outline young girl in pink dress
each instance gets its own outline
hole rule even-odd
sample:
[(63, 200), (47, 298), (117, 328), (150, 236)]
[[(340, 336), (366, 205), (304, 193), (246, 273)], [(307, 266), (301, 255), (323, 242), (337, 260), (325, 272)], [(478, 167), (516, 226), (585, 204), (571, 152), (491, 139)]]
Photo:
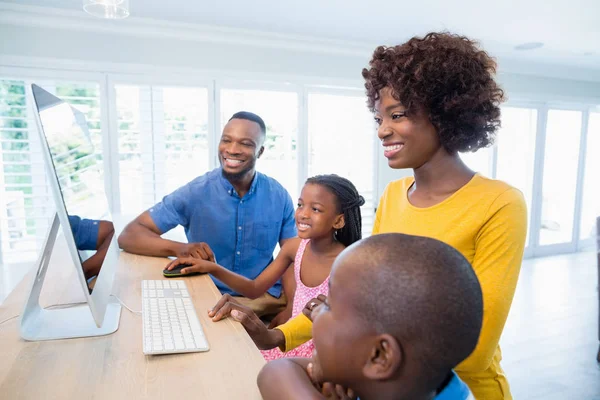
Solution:
[[(333, 261), (344, 248), (361, 239), (362, 228), (360, 206), (364, 205), (364, 199), (349, 180), (335, 175), (320, 175), (308, 179), (303, 187), (295, 214), (298, 237), (285, 242), (276, 259), (255, 279), (251, 280), (209, 261), (192, 258), (180, 258), (169, 264), (168, 268), (172, 268), (180, 264), (192, 264), (181, 272), (194, 272), (209, 273), (235, 291), (248, 298), (256, 298), (261, 296), (283, 276), (289, 266), (293, 261), (296, 286), (293, 302), (292, 318), (301, 313), (307, 301), (321, 294), (327, 295), (329, 275)], [(265, 359), (270, 360), (283, 357), (311, 357), (313, 349), (312, 340), (286, 353), (282, 353), (279, 349), (273, 349), (262, 352)]]

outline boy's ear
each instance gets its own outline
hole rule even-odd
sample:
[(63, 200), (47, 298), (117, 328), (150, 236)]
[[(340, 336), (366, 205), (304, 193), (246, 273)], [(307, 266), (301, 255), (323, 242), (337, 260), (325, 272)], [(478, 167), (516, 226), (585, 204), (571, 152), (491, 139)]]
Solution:
[(337, 230), (342, 229), (345, 225), (345, 221), (344, 214), (339, 214), (336, 218), (333, 225), (333, 228)]
[(389, 379), (396, 374), (402, 363), (404, 358), (402, 347), (394, 337), (388, 334), (382, 334), (377, 337), (372, 348), (369, 358), (363, 368), (363, 373), (366, 378), (373, 380), (384, 380)]
[(261, 157), (264, 151), (264, 146), (261, 146), (257, 155), (257, 159)]

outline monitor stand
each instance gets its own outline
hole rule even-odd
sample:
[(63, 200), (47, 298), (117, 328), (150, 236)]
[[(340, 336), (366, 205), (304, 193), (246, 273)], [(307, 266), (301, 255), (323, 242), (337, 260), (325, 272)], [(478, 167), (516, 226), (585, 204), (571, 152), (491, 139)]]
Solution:
[(59, 309), (43, 309), (39, 303), (39, 298), (60, 225), (58, 214), (54, 215), (51, 227), (45, 240), (43, 248), (37, 263), (37, 271), (34, 277), (30, 293), (21, 317), (21, 337), (26, 340), (33, 341), (89, 337), (107, 335), (115, 332), (118, 328), (121, 310), (120, 304), (112, 303), (107, 304), (105, 316), (101, 327), (97, 327), (88, 304)]

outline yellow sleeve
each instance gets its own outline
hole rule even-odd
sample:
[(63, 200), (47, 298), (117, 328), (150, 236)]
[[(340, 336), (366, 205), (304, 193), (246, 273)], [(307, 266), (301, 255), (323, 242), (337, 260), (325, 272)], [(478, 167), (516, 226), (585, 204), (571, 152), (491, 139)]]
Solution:
[(508, 315), (515, 291), (523, 256), (527, 229), (527, 213), (526, 206), (522, 193), (512, 187), (500, 195), (492, 204), (484, 220), (485, 221), (476, 238), (475, 253), (472, 265), (478, 277), (482, 289), (484, 310), (482, 328), (478, 344), (471, 355), (455, 368), (464, 372), (485, 370), (490, 366)]
[(312, 321), (302, 313), (291, 319), (285, 323), (275, 328), (280, 330), (284, 334), (285, 340), (285, 347), (280, 349), (281, 351), (286, 352), (291, 350), (299, 346), (312, 339)]
[(376, 211), (374, 224), (372, 230), (372, 235), (376, 235), (379, 234), (380, 230), (381, 216), (383, 212), (384, 202), (388, 192), (389, 184), (388, 184), (384, 190), (383, 194), (380, 198)]

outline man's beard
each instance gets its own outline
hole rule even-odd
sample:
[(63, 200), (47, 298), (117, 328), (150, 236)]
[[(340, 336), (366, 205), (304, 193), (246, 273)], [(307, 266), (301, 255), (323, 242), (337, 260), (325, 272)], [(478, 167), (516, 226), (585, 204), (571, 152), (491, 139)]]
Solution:
[(222, 168), (222, 174), (228, 181), (233, 182), (239, 181), (243, 179), (249, 172), (253, 170), (256, 164), (256, 161), (250, 162), (247, 166), (247, 167), (240, 171), (235, 173), (227, 172), (223, 166), (223, 161), (222, 157), (218, 157)]

